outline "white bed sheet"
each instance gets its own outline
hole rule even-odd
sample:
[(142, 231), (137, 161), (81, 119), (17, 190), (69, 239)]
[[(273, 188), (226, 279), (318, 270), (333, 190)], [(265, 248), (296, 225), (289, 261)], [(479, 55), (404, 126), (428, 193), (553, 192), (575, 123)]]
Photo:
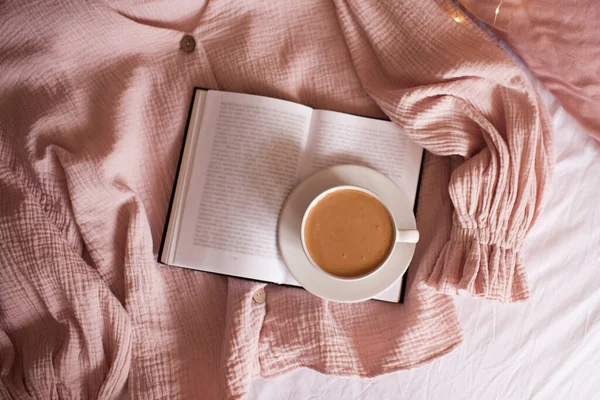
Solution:
[(412, 399), (600, 399), (600, 147), (564, 110), (553, 97), (538, 85), (541, 96), (551, 112), (555, 135), (557, 158), (551, 193), (543, 213), (526, 240), (523, 255), (529, 278), (531, 297), (527, 302), (509, 305), (465, 296), (456, 296), (456, 302), (464, 332), (464, 341), (455, 351), (421, 368), (398, 372), (371, 379), (330, 377), (305, 368), (270, 380), (260, 379), (253, 382), (249, 399)]

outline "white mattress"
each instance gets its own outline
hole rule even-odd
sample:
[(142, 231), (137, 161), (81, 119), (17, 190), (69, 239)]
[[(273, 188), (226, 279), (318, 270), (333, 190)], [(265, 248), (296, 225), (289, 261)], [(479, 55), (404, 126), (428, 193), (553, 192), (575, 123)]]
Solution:
[(600, 399), (600, 146), (565, 112), (551, 95), (539, 89), (552, 114), (556, 137), (557, 161), (551, 194), (541, 217), (527, 238), (523, 254), (529, 277), (531, 297), (527, 302), (508, 305), (470, 297), (456, 296), (456, 302), (464, 332), (464, 342), (453, 352), (423, 367), (409, 371), (403, 371), (367, 380), (330, 377), (308, 369), (301, 369), (271, 380), (256, 379), (251, 388), (250, 399), (445, 399)]

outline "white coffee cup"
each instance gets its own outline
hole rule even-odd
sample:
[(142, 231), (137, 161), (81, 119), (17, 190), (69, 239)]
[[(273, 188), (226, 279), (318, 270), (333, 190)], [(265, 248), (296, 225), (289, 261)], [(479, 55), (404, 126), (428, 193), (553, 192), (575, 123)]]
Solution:
[[(314, 198), (307, 208), (303, 216), (301, 227), (301, 238), (303, 250), (310, 263), (316, 268), (334, 278), (345, 281), (350, 280), (356, 280), (365, 278), (373, 274), (384, 266), (389, 260), (395, 248), (398, 243), (417, 243), (419, 239), (419, 234), (418, 230), (412, 229), (404, 229), (398, 228), (395, 217), (383, 200), (373, 192), (362, 187), (350, 185), (343, 185), (330, 188), (324, 191)], [(354, 190), (366, 193), (377, 200), (386, 210), (391, 219), (393, 226), (394, 238), (392, 247), (388, 253), (387, 257), (376, 267), (367, 273), (363, 275), (355, 277), (344, 277), (332, 274), (320, 267), (313, 259), (308, 251), (305, 236), (305, 229), (307, 218), (315, 206), (323, 199), (327, 196), (337, 191), (343, 190)]]

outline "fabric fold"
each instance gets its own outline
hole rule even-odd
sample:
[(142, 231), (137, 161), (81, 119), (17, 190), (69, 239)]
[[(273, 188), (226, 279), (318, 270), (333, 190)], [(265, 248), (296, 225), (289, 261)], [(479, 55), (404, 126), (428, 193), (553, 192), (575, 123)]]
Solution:
[(506, 302), (520, 301), (528, 298), (529, 294), (525, 271), (521, 263), (519, 251), (515, 248), (505, 246), (489, 239), (494, 235), (485, 229), (481, 231), (465, 229), (455, 226), (452, 231), (450, 240), (445, 244), (427, 280), (428, 285), (443, 293), (456, 294), (463, 289), (473, 295)]

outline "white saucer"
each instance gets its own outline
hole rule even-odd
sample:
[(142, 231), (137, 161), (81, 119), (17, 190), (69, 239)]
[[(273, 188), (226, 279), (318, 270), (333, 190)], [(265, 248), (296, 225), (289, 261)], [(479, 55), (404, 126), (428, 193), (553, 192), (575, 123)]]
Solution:
[(400, 279), (406, 271), (413, 256), (416, 244), (412, 243), (397, 243), (387, 263), (373, 273), (361, 279), (340, 281), (313, 266), (304, 252), (301, 241), (301, 225), (304, 213), (314, 198), (324, 191), (336, 186), (353, 185), (367, 189), (379, 196), (388, 207), (396, 221), (398, 229), (417, 229), (411, 203), (401, 189), (387, 177), (376, 171), (366, 167), (351, 165), (339, 165), (319, 171), (302, 182), (292, 191), (284, 205), (280, 216), (278, 230), (278, 243), (283, 258), (292, 276), (308, 291), (320, 297), (337, 302), (357, 302), (370, 299), (385, 291)]

